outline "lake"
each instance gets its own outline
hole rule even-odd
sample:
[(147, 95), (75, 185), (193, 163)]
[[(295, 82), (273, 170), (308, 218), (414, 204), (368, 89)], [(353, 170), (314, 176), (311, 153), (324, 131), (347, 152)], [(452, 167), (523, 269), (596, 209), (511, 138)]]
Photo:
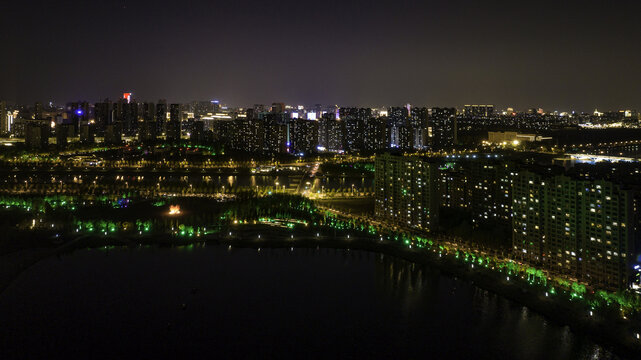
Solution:
[(359, 251), (324, 249), (233, 249), (211, 245), (204, 247), (160, 248), (154, 247), (85, 250), (43, 260), (25, 271), (0, 295), (0, 358), (145, 358), (205, 356), (209, 358), (317, 358), (536, 359), (618, 359), (607, 350), (563, 326), (559, 326), (519, 305), (467, 283), (444, 276), (433, 270), (385, 255)]

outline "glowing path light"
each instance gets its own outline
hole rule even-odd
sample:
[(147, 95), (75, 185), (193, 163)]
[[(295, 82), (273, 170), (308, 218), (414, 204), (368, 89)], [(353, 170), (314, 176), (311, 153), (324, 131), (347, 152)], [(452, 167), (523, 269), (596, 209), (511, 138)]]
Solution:
[(181, 214), (180, 206), (178, 205), (170, 205), (169, 210), (169, 215), (177, 215)]

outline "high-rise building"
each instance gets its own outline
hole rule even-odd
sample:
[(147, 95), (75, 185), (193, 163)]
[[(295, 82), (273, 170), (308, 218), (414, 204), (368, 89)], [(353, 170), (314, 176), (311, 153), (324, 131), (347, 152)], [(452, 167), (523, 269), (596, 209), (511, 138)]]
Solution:
[(50, 129), (51, 129), (50, 125), (47, 121), (39, 120), (25, 120), (25, 129), (24, 133), (25, 139), (25, 144), (28, 148), (33, 149), (46, 149), (49, 143)]
[(389, 137), (386, 124), (386, 118), (370, 117), (364, 121), (363, 134), (363, 150), (367, 152), (374, 152), (387, 149), (389, 144)]
[(34, 106), (33, 118), (39, 120), (45, 119), (44, 118), (44, 111), (43, 104), (40, 102), (36, 102)]
[(210, 102), (212, 106), (212, 111), (213, 113), (217, 113), (221, 111), (221, 105), (219, 100), (211, 100)]
[(203, 121), (199, 120), (195, 120), (192, 125), (192, 126), (189, 139), (192, 144), (200, 144), (204, 143), (205, 137), (204, 125)]
[(215, 103), (211, 101), (197, 101), (192, 104), (195, 118), (198, 118), (212, 114), (216, 113), (215, 107), (219, 108), (219, 104)]
[(80, 126), (79, 137), (80, 142), (84, 144), (93, 144), (95, 141), (95, 136), (93, 126), (89, 124), (84, 124)]
[(141, 141), (146, 142), (154, 142), (157, 137), (157, 126), (155, 121), (156, 117), (156, 107), (154, 103), (149, 102), (145, 102), (140, 104), (140, 119), (143, 121), (139, 121), (140, 126), (139, 127), (138, 136)]
[(638, 235), (635, 230), (638, 219), (633, 191), (624, 185), (610, 181), (551, 173), (549, 169), (521, 171), (515, 178), (513, 188), (513, 249), (516, 256), (529, 263), (540, 265), (553, 272), (566, 274), (599, 288), (614, 290), (627, 289), (632, 280), (632, 267), (638, 248)]
[(124, 102), (122, 107), (123, 111), (121, 115), (122, 130), (126, 135), (131, 136), (135, 135), (138, 130), (138, 125), (139, 111), (138, 104), (132, 100), (128, 102)]
[(291, 139), (291, 148), (294, 152), (308, 154), (317, 150), (317, 147), (319, 143), (318, 138), (318, 129), (319, 122), (314, 120), (298, 119), (292, 119), (290, 123), (292, 124)]
[(170, 104), (170, 118), (166, 126), (166, 137), (167, 141), (172, 142), (178, 142), (181, 138), (181, 104)]
[(468, 117), (477, 118), (487, 118), (493, 116), (494, 110), (494, 105), (464, 105), (464, 109), (463, 114)]
[(339, 112), (341, 117), (340, 119), (343, 125), (344, 139), (343, 149), (350, 152), (358, 152), (363, 150), (364, 146), (364, 139), (363, 134), (366, 120), (370, 118), (372, 113), (370, 108), (340, 108)]
[(94, 104), (95, 120), (95, 128), (97, 133), (103, 135), (107, 125), (110, 125), (114, 123), (114, 115), (112, 103), (108, 99), (102, 102)]
[(73, 135), (73, 126), (70, 124), (59, 124), (55, 126), (56, 144), (57, 148), (65, 148), (68, 143), (68, 138)]
[(415, 156), (405, 156), (386, 153), (376, 156), (375, 163), (375, 213), (378, 218), (390, 223), (401, 227), (427, 231), (434, 230), (438, 223), (439, 209), (438, 182), (438, 164), (426, 158)]
[(114, 110), (114, 115), (115, 123), (118, 123), (118, 125), (121, 130), (121, 132), (128, 136), (132, 136), (136, 134), (138, 127), (139, 108), (137, 103), (131, 99), (123, 98), (113, 104)]
[(412, 138), (411, 140), (412, 144), (412, 148), (416, 150), (422, 150), (428, 147), (428, 131), (427, 120), (428, 112), (427, 108), (423, 107), (411, 107), (409, 113), (409, 125), (411, 128)]
[(169, 121), (180, 122), (181, 120), (181, 114), (182, 108), (180, 104), (175, 103), (170, 105), (170, 114)]
[(168, 121), (166, 125), (166, 140), (169, 142), (176, 142), (180, 141), (181, 137), (181, 122), (177, 121)]
[(428, 110), (427, 125), (427, 140), (429, 148), (437, 151), (451, 148), (457, 144), (457, 128), (456, 109), (452, 108), (431, 108)]
[(105, 144), (112, 145), (120, 145), (122, 142), (122, 132), (120, 128), (120, 123), (117, 122), (109, 125), (106, 125), (104, 135), (104, 140)]
[(155, 121), (143, 121), (140, 127), (139, 132), (139, 140), (143, 142), (147, 142), (152, 143), (157, 140), (157, 126)]
[(271, 110), (272, 113), (279, 114), (284, 112), (285, 110), (285, 104), (283, 103), (272, 103)]
[(289, 125), (283, 113), (273, 113), (266, 113), (262, 114), (263, 142), (263, 151), (270, 153), (285, 153), (291, 145), (288, 139), (289, 138), (288, 129)]
[(167, 104), (166, 100), (160, 99), (156, 105), (156, 110), (155, 119), (157, 130), (156, 128), (157, 134), (161, 134), (165, 132), (165, 126), (167, 118)]
[[(238, 118), (232, 121), (234, 130), (228, 133), (232, 148), (239, 151), (258, 152), (263, 150), (263, 143), (265, 139), (263, 124), (262, 120), (250, 118)], [(217, 124), (218, 128), (214, 133), (219, 140), (224, 139), (223, 132), (228, 129), (222, 124)], [(224, 123), (228, 123), (228, 121), (224, 121)]]
[(409, 111), (408, 107), (390, 107), (388, 110), (388, 126), (390, 138), (389, 141), (390, 147), (399, 150), (411, 150), (413, 147), (413, 130), (409, 120)]
[(253, 109), (253, 116), (256, 118), (258, 118), (260, 114), (268, 111), (268, 109), (266, 105), (262, 104), (254, 104)]
[[(221, 145), (226, 148), (232, 148), (232, 139), (234, 134), (236, 133), (234, 124), (235, 120), (229, 119), (213, 119), (204, 121), (206, 131), (211, 131), (212, 135), (212, 141), (217, 143)], [(244, 119), (251, 119), (257, 121), (257, 119), (249, 118)]]
[(0, 101), (0, 134), (7, 134), (11, 131), (9, 122), (7, 106), (5, 101)]
[(460, 158), (447, 158), (441, 159), (440, 176), (440, 197), (441, 206), (465, 211), (470, 214), (474, 226), (485, 224), (501, 224), (504, 228), (511, 227), (512, 203), (512, 194), (511, 190), (514, 178), (518, 173), (517, 167), (514, 161), (486, 154), (475, 154)]
[(335, 113), (325, 113), (319, 122), (319, 149), (324, 151), (324, 150), (336, 152), (343, 151), (344, 128), (343, 127), (341, 121), (336, 119)]
[(78, 133), (81, 124), (86, 124), (89, 122), (90, 114), (90, 108), (88, 102), (74, 102), (66, 104), (66, 120), (64, 120), (64, 123), (73, 125), (74, 129), (74, 133)]
[(150, 122), (155, 121), (156, 112), (155, 108), (155, 104), (152, 102), (144, 102), (146, 103), (141, 103), (140, 108), (141, 106), (140, 112), (141, 116), (140, 116), (143, 122)]

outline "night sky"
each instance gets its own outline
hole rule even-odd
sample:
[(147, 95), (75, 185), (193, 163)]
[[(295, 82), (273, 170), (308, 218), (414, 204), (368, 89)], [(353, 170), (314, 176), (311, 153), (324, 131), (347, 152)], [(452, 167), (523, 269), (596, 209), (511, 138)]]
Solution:
[(180, 102), (215, 99), (234, 106), (279, 102), (310, 105), (318, 103), (346, 106), (371, 106), (411, 104), (434, 106), (459, 106), (474, 103), (493, 103), (500, 107), (590, 111), (626, 108), (641, 109), (641, 4), (637, 1), (400, 1), (186, 1), (20, 1), (3, 1), (0, 7), (0, 99), (23, 103), (52, 101), (58, 104), (74, 100), (96, 101), (109, 97), (113, 99), (126, 90), (132, 90), (138, 100), (155, 101), (160, 98)]

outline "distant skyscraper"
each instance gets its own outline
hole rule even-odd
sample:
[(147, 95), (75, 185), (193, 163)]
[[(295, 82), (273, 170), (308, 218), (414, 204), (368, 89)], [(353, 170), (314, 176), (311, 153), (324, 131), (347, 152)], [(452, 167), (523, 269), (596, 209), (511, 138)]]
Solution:
[(143, 121), (140, 127), (138, 136), (140, 141), (145, 142), (150, 142), (152, 143), (156, 141), (157, 137), (157, 129), (155, 121)]
[(181, 104), (170, 104), (170, 118), (167, 123), (166, 136), (167, 141), (172, 142), (178, 142), (181, 138)]
[(175, 103), (170, 105), (170, 116), (169, 121), (178, 122), (182, 121), (181, 120), (181, 105)]
[(412, 127), (409, 121), (409, 112), (407, 107), (392, 107), (388, 109), (388, 123), (390, 139), (389, 138), (390, 147), (393, 148), (403, 150), (408, 150), (412, 149), (413, 137)]
[(167, 104), (166, 100), (162, 99), (161, 98), (156, 105), (156, 113), (155, 118), (157, 130), (157, 134), (161, 134), (165, 132), (165, 125), (167, 117)]
[(95, 136), (93, 127), (89, 124), (84, 124), (80, 126), (79, 139), (81, 143), (86, 144), (93, 144), (95, 141)]
[(55, 126), (56, 144), (57, 148), (65, 148), (68, 143), (68, 138), (73, 135), (73, 126), (69, 124), (59, 124)]
[(146, 102), (141, 104), (140, 109), (140, 116), (142, 123), (139, 122), (140, 126), (139, 125), (138, 135), (139, 139), (144, 142), (154, 142), (157, 137), (157, 126), (155, 121), (156, 115), (156, 109), (155, 104), (150, 102)]
[(120, 124), (116, 122), (105, 127), (104, 140), (106, 144), (113, 145), (118, 145), (122, 143), (122, 138), (120, 128)]
[(89, 104), (86, 102), (74, 102), (66, 104), (66, 115), (67, 117), (64, 123), (73, 125), (74, 129), (74, 133), (78, 133), (81, 124), (85, 124), (89, 122), (90, 110)]
[(189, 139), (192, 144), (202, 144), (205, 140), (205, 136), (204, 125), (203, 121), (199, 120), (195, 120), (192, 126)]
[(254, 104), (253, 109), (254, 118), (258, 118), (260, 116), (258, 115), (267, 111), (266, 105), (262, 104)]
[(325, 113), (321, 118), (319, 125), (319, 143), (320, 149), (328, 151), (342, 151), (343, 149), (344, 130), (341, 121), (335, 118), (335, 113)]
[(113, 114), (113, 109), (112, 104), (108, 99), (103, 102), (94, 104), (95, 122), (95, 128), (97, 133), (103, 135), (107, 125), (111, 125), (114, 121)]
[[(251, 118), (239, 118), (229, 121), (219, 120), (215, 123), (214, 136), (223, 142), (229, 141), (232, 149), (239, 151), (258, 152), (263, 151), (264, 133), (264, 128), (262, 120)], [(229, 122), (233, 123), (231, 133), (230, 131)]]
[(25, 126), (25, 144), (28, 148), (33, 149), (47, 149), (49, 142), (50, 130), (51, 128), (49, 123), (45, 121), (41, 120), (27, 120)]
[(285, 104), (283, 103), (272, 103), (271, 110), (272, 113), (283, 113), (285, 110)]
[(341, 121), (344, 129), (344, 144), (343, 148), (347, 151), (354, 152), (362, 151), (364, 147), (363, 139), (364, 128), (366, 120), (372, 116), (371, 109), (367, 108), (340, 108), (339, 112), (341, 117)]
[(318, 121), (302, 119), (292, 119), (291, 122), (292, 126), (291, 137), (291, 147), (294, 152), (308, 154), (316, 150), (318, 143)]
[(365, 120), (363, 131), (363, 151), (373, 152), (386, 149), (388, 147), (389, 137), (387, 130), (386, 118), (371, 117)]
[(267, 113), (262, 115), (263, 131), (263, 150), (269, 153), (282, 153), (287, 151), (291, 144), (288, 139), (288, 124), (285, 120), (283, 113)]
[(141, 104), (141, 117), (144, 122), (151, 122), (155, 121), (155, 115), (156, 117), (155, 108), (155, 104), (151, 102), (146, 102)]
[(44, 119), (44, 110), (43, 106), (41, 102), (36, 102), (34, 106), (34, 119), (36, 119), (41, 120), (39, 119)]
[(432, 108), (428, 110), (428, 136), (427, 136), (429, 147), (433, 150), (441, 150), (451, 148), (457, 143), (457, 128), (456, 109), (452, 108)]
[(418, 150), (422, 150), (428, 146), (428, 133), (427, 118), (428, 112), (427, 108), (423, 107), (411, 107), (409, 114), (409, 125), (411, 128), (411, 137), (412, 148)]
[(486, 118), (492, 116), (494, 111), (494, 105), (464, 105), (464, 115), (471, 117), (481, 117)]
[(5, 101), (0, 101), (0, 133), (3, 134), (8, 134), (10, 131), (10, 125), (8, 121), (7, 107)]
[(210, 101), (197, 101), (193, 103), (193, 107), (194, 117), (196, 118), (200, 118), (216, 111), (214, 109), (214, 105), (215, 104)]
[(120, 121), (122, 125), (122, 130), (125, 134), (130, 136), (135, 134), (138, 129), (138, 121), (139, 113), (138, 104), (133, 100), (130, 102), (123, 102), (122, 105), (120, 114)]
[(211, 100), (212, 108), (213, 112), (216, 113), (221, 111), (221, 105), (219, 101), (220, 100)]

